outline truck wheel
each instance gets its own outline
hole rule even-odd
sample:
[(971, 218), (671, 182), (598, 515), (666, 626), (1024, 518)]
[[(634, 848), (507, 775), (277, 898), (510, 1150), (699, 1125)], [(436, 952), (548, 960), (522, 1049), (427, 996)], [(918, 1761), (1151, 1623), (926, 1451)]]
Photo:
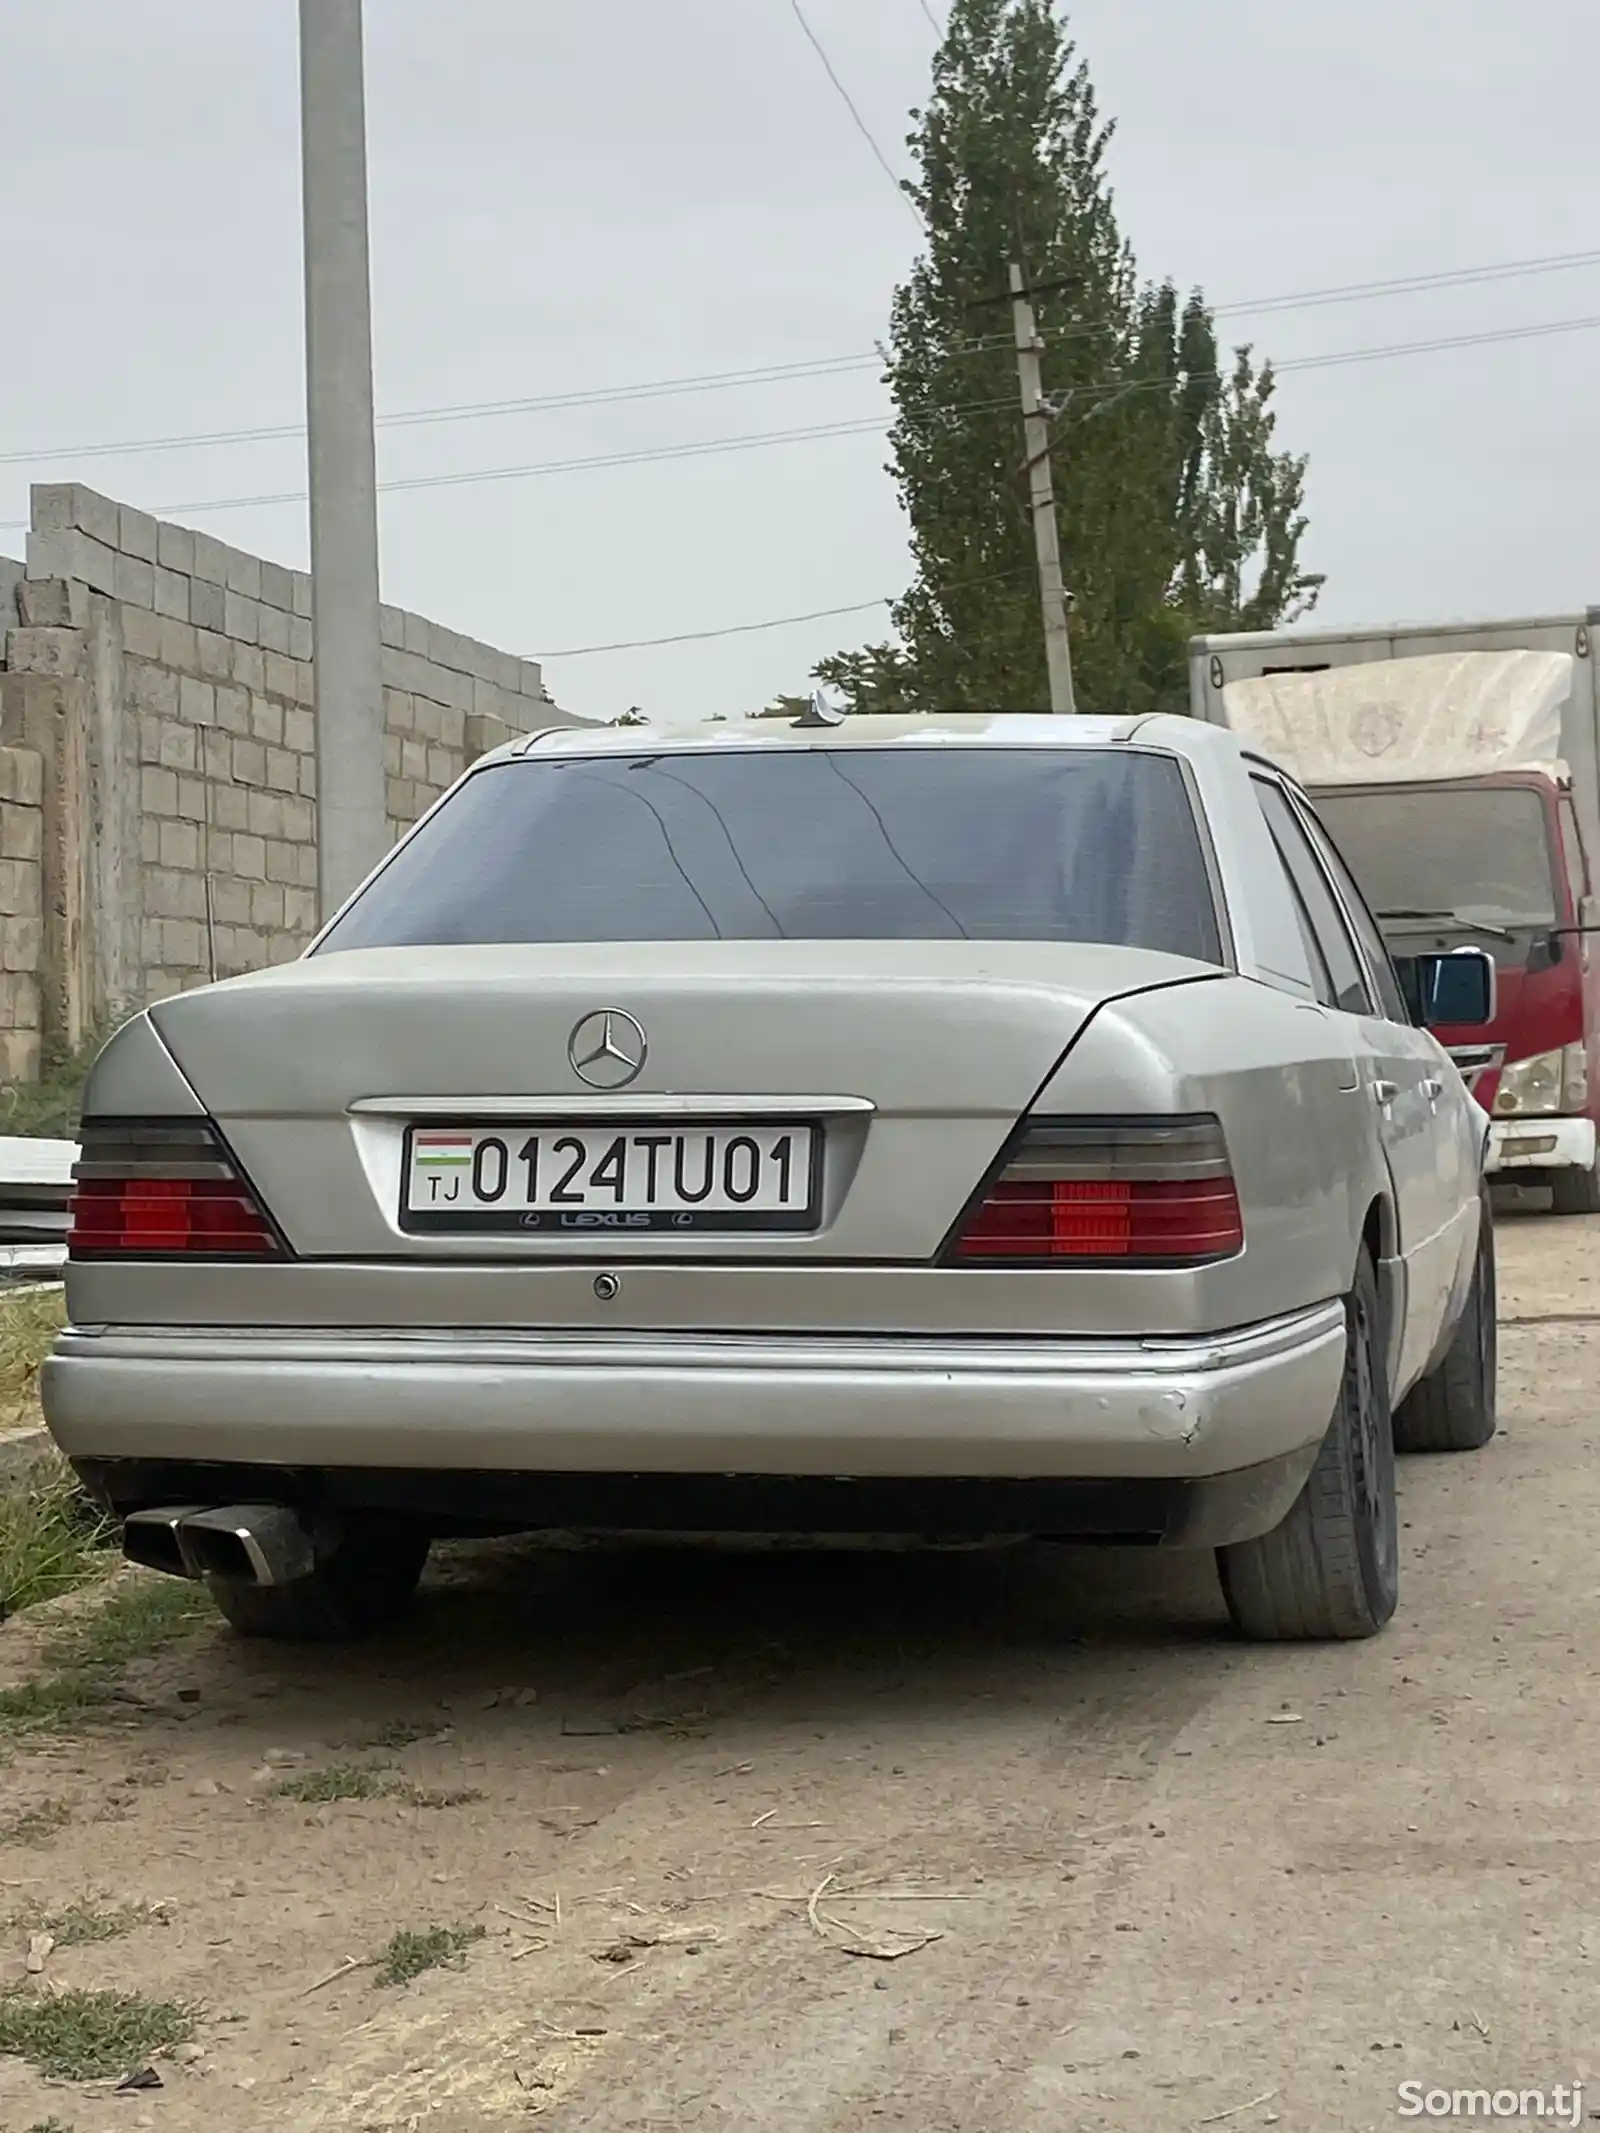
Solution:
[(340, 1642), (373, 1634), (398, 1622), (410, 1608), (430, 1549), (427, 1535), (386, 1523), (350, 1520), (333, 1544), (320, 1552), (316, 1570), (308, 1577), (272, 1587), (213, 1575), (204, 1580), (211, 1597), (230, 1626), (243, 1637), (300, 1642)]
[(1497, 1425), (1497, 1297), (1495, 1235), (1491, 1213), (1486, 1199), (1481, 1219), (1478, 1252), (1469, 1296), (1443, 1359), (1408, 1395), (1395, 1413), (1395, 1447), (1402, 1452), (1453, 1452), (1479, 1449), (1493, 1438)]
[(1399, 1531), (1392, 1424), (1381, 1342), (1378, 1290), (1373, 1263), (1363, 1250), (1346, 1307), (1347, 1349), (1338, 1405), (1312, 1472), (1297, 1502), (1277, 1527), (1256, 1539), (1219, 1548), (1217, 1565), (1232, 1622), (1247, 1637), (1261, 1642), (1370, 1638), (1389, 1621), (1398, 1603)]
[(1585, 1171), (1570, 1166), (1551, 1173), (1552, 1211), (1561, 1216), (1590, 1215), (1600, 1213), (1600, 1163), (1594, 1168)]

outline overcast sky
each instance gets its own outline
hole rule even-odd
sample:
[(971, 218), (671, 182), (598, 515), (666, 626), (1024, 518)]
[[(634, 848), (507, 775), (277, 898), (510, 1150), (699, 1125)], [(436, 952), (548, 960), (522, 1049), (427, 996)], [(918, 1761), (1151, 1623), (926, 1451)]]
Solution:
[[(367, 0), (379, 415), (867, 354), (917, 233), (782, 0)], [(302, 488), (303, 448), (295, 439), (112, 457), (48, 449), (297, 422), (303, 393), (294, 0), (0, 0), (0, 179), (7, 300), (0, 344), (0, 456), (0, 521), (24, 518), (29, 479), (77, 479), (155, 509)], [(1600, 248), (1600, 130), (1593, 125), (1592, 0), (1341, 0), (1336, 8), (1257, 0), (1082, 0), (1073, 25), (1118, 130), (1112, 165), (1121, 217), (1145, 271), (1199, 284), (1216, 304)], [(383, 504), (385, 597), (506, 647), (537, 655), (867, 602), (903, 588), (906, 550), (879, 434), (862, 434), (699, 458), (393, 494)], [(1600, 600), (1600, 330), (1286, 375), (1280, 437), (1311, 455), (1309, 559), (1328, 574), (1325, 622), (1555, 609)], [(382, 478), (531, 465), (874, 418), (885, 404), (871, 367), (821, 379), (380, 431)], [(882, 610), (693, 645), (547, 662), (552, 693), (583, 714), (743, 712), (804, 681), (814, 658), (882, 630)], [(1283, 359), (1600, 316), (1599, 267), (1226, 322)], [(919, 0), (802, 0), (819, 36), (897, 169), (910, 107), (925, 95), (934, 36)], [(306, 560), (303, 505), (174, 514), (286, 563)]]

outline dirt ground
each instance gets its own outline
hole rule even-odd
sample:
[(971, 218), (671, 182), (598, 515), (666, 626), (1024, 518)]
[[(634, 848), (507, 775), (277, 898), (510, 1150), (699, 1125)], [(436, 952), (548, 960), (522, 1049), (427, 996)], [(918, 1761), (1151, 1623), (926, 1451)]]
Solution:
[[(542, 2119), (560, 2133), (851, 2133), (882, 2124), (931, 2133), (1156, 2133), (1215, 2124), (1341, 2133), (1399, 2123), (1399, 2086), (1548, 2088), (1592, 2074), (1600, 2117), (1600, 1834), (1594, 1818), (1600, 1593), (1592, 1536), (1600, 1520), (1600, 1225), (1510, 1216), (1503, 1223), (1503, 1436), (1481, 1456), (1404, 1465), (1405, 1595), (1391, 1632), (1367, 1646), (1274, 1652), (1231, 1642), (1208, 1561), (1052, 1551), (904, 1559), (543, 1558), (515, 1546), (464, 1552), (435, 1575), (414, 1630), (356, 1653), (251, 1648), (207, 1624), (133, 1666), (133, 1701), (67, 1735), (0, 1745), (0, 1910), (148, 1903), (165, 1919), (48, 1958), (49, 1981), (199, 2002), (198, 2042), (142, 2093), (55, 2085), (0, 2059), (0, 2128), (253, 2133), (485, 2133)], [(396, 1987), (360, 1966), (400, 1929), (483, 1928), (455, 1961)], [(409, 1796), (301, 1803), (278, 1788), (343, 1766), (469, 1802), (418, 1806)], [(0, 1675), (23, 1678), (41, 1636), (34, 1619), (0, 1630)], [(0, 1933), (0, 1985), (22, 1976), (27, 1930)]]

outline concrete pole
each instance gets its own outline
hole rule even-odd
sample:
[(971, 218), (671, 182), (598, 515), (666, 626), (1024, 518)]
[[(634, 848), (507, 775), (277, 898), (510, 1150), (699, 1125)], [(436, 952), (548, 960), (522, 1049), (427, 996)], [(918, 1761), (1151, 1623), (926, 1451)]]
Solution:
[(1024, 417), (1030, 494), (1041, 593), (1051, 713), (1072, 715), (1076, 711), (1066, 596), (1062, 582), (1057, 519), (1053, 491), (1050, 423), (1042, 407), (1041, 345), (1021, 266), (1012, 264), (1010, 274), (1022, 408)]
[(320, 919), (325, 923), (382, 857), (390, 842), (386, 813), (362, 25), (362, 0), (299, 0), (300, 32), (309, 471), (317, 701), (316, 734)]

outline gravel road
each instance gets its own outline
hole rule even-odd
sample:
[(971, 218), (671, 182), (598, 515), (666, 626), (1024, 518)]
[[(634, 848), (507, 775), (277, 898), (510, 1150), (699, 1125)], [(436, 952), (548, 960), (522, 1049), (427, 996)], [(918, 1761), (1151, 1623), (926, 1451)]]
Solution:
[[(1600, 1389), (1600, 1225), (1511, 1216), (1502, 1223), (1503, 1435), (1483, 1455), (1405, 1463), (1403, 1613), (1385, 1637), (1361, 1647), (1259, 1651), (1230, 1641), (1208, 1562), (1044, 1550), (928, 1558), (544, 1558), (517, 1546), (459, 1553), (436, 1576), (414, 1631), (355, 1654), (248, 1648), (207, 1625), (134, 1666), (135, 1703), (69, 1737), (15, 1743), (0, 1771), (8, 1906), (163, 1904), (167, 1921), (50, 1956), (51, 1980), (203, 2002), (199, 2055), (143, 2094), (53, 2088), (16, 2061), (0, 2061), (0, 2127), (297, 2133), (494, 2133), (541, 2118), (561, 2133), (1076, 2133), (1158, 2133), (1213, 2124), (1337, 2133), (1399, 2125), (1400, 2087), (1549, 2089), (1593, 2073), (1600, 2117), (1600, 1857), (1591, 1774), (1600, 1763), (1597, 1394)], [(456, 1961), (397, 1988), (360, 1965), (400, 1929), (483, 1928)], [(0, 1674), (16, 1681), (36, 1662), (37, 1624), (0, 1631)], [(282, 1796), (286, 1780), (309, 1792), (354, 1787), (375, 1796), (319, 1802)], [(28, 1933), (13, 1926), (5, 1965), (20, 1975)]]

